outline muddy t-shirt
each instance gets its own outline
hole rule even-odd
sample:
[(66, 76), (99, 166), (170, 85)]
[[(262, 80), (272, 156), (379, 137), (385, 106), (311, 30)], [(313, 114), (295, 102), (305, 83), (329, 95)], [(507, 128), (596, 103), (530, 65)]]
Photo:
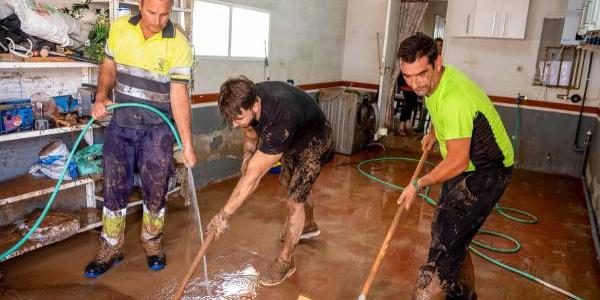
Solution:
[(256, 83), (257, 94), (261, 100), (261, 110), (260, 119), (254, 127), (259, 137), (259, 141), (258, 150), (268, 154), (278, 154), (282, 153), (291, 154), (297, 153), (306, 147), (313, 137), (322, 137), (326, 120), (324, 114), (315, 100), (303, 90), (284, 82), (272, 81)]

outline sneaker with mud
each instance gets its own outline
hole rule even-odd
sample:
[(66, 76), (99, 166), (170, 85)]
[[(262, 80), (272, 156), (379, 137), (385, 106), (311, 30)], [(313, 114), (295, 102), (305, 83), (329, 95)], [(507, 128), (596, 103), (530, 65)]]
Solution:
[(275, 286), (282, 283), (285, 279), (292, 275), (296, 270), (295, 264), (293, 259), (289, 262), (286, 261), (278, 257), (271, 265), (267, 271), (260, 274), (259, 283), (263, 286)]
[[(308, 225), (303, 228), (303, 231), (299, 239), (299, 241), (308, 240), (313, 238), (319, 236), (321, 232), (316, 223), (313, 223)], [(282, 242), (284, 241), (285, 233), (285, 225), (283, 230), (280, 234), (279, 240)]]

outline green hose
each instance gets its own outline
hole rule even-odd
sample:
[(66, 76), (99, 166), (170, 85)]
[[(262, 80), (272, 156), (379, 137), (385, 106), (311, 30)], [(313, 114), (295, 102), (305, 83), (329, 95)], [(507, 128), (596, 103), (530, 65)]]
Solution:
[[(538, 218), (534, 215), (524, 211), (513, 208), (507, 207), (501, 207), (498, 202), (495, 207), (498, 213), (511, 220), (516, 221), (522, 223), (530, 224), (534, 224), (538, 222)], [(517, 111), (515, 125), (515, 132), (512, 138), (512, 143), (515, 159), (514, 157), (515, 164), (518, 164), (519, 144), (520, 137), (521, 117), (521, 105), (520, 107), (521, 99), (520, 94), (516, 101), (517, 105)], [(512, 212), (526, 216), (530, 219), (523, 219), (509, 214), (508, 212)]]
[[(14, 245), (0, 256), (0, 261), (4, 261), (24, 244), (38, 227), (46, 216), (54, 202), (55, 198), (59, 191), (60, 186), (68, 168), (64, 168), (59, 177), (54, 190), (44, 208), (41, 214), (33, 225), (25, 235)], [(174, 135), (180, 150), (183, 149), (182, 143), (178, 133), (172, 122), (170, 120), (163, 112), (151, 106), (139, 103), (120, 103), (118, 104), (107, 106), (107, 110), (111, 110), (123, 107), (140, 107), (151, 111), (158, 115), (167, 123)], [(73, 146), (64, 166), (68, 166), (77, 148), (87, 131), (92, 125), (95, 119), (91, 118), (87, 123), (77, 138)]]
[[(490, 235), (506, 239), (512, 242), (516, 246), (506, 249), (493, 247), (475, 240), (472, 241), (472, 245), (469, 246), (469, 250), (484, 259), (500, 267), (515, 273), (569, 297), (573, 299), (581, 300), (582, 298), (542, 280), (540, 278), (501, 262), (477, 250), (474, 245), (491, 251), (503, 253), (515, 253), (519, 251), (521, 246), (518, 240), (505, 234), (495, 231), (480, 229), (477, 235)], [(362, 167), (367, 164), (379, 162), (398, 161), (403, 161), (418, 162), (418, 159), (399, 157), (379, 157), (381, 158), (370, 159), (360, 162), (357, 166), (358, 171), (364, 176), (371, 180), (381, 184), (389, 188), (400, 191), (404, 189), (403, 187), (384, 180), (363, 170)], [(501, 207), (496, 204), (495, 208), (502, 216), (515, 221), (530, 224), (536, 223), (538, 219), (535, 215), (516, 209), (508, 207)], [(428, 196), (429, 189), (428, 187), (421, 193), (417, 195), (422, 198), (429, 204), (434, 206), (438, 204), (435, 200)], [(530, 220), (520, 218), (509, 215), (504, 211), (510, 211), (529, 216)], [(426, 161), (426, 165), (435, 166), (432, 162)]]

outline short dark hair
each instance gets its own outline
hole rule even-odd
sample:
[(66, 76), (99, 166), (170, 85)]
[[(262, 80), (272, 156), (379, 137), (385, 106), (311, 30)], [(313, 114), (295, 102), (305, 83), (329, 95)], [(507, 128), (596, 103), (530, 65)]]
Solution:
[(437, 42), (443, 42), (443, 39), (439, 37), (437, 38), (435, 38), (434, 41)]
[(241, 75), (236, 78), (230, 78), (221, 85), (218, 103), (221, 114), (229, 121), (234, 120), (241, 112), (241, 108), (248, 110), (256, 101), (256, 88), (254, 83), (250, 79), (243, 75)]
[(424, 56), (427, 56), (430, 64), (433, 65), (438, 56), (438, 50), (434, 41), (432, 38), (422, 33), (418, 33), (414, 35), (407, 38), (401, 42), (397, 55), (397, 59), (407, 63), (414, 63), (418, 59)]

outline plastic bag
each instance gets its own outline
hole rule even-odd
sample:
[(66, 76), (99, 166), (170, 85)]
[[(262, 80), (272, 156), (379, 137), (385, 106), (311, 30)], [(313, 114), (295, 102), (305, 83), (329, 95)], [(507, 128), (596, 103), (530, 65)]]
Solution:
[[(6, 4), (12, 8), (21, 22), (21, 30), (27, 34), (33, 36), (58, 44), (63, 47), (70, 47), (76, 43), (69, 35), (79, 31), (78, 23), (71, 17), (58, 11), (56, 8), (40, 2), (35, 2), (31, 0), (12, 0)], [(48, 14), (38, 12), (39, 8), (48, 13)]]
[[(64, 142), (58, 139), (54, 139), (41, 149), (39, 155), (40, 159), (29, 168), (29, 173), (36, 178), (46, 177), (57, 180), (65, 167), (69, 152)], [(68, 166), (68, 171), (65, 173), (64, 180), (73, 180), (78, 176), (76, 163), (72, 160)]]
[(103, 172), (101, 155), (102, 157), (103, 144), (95, 144), (84, 148), (78, 151), (74, 154), (73, 159), (76, 162), (78, 174), (81, 176)]

